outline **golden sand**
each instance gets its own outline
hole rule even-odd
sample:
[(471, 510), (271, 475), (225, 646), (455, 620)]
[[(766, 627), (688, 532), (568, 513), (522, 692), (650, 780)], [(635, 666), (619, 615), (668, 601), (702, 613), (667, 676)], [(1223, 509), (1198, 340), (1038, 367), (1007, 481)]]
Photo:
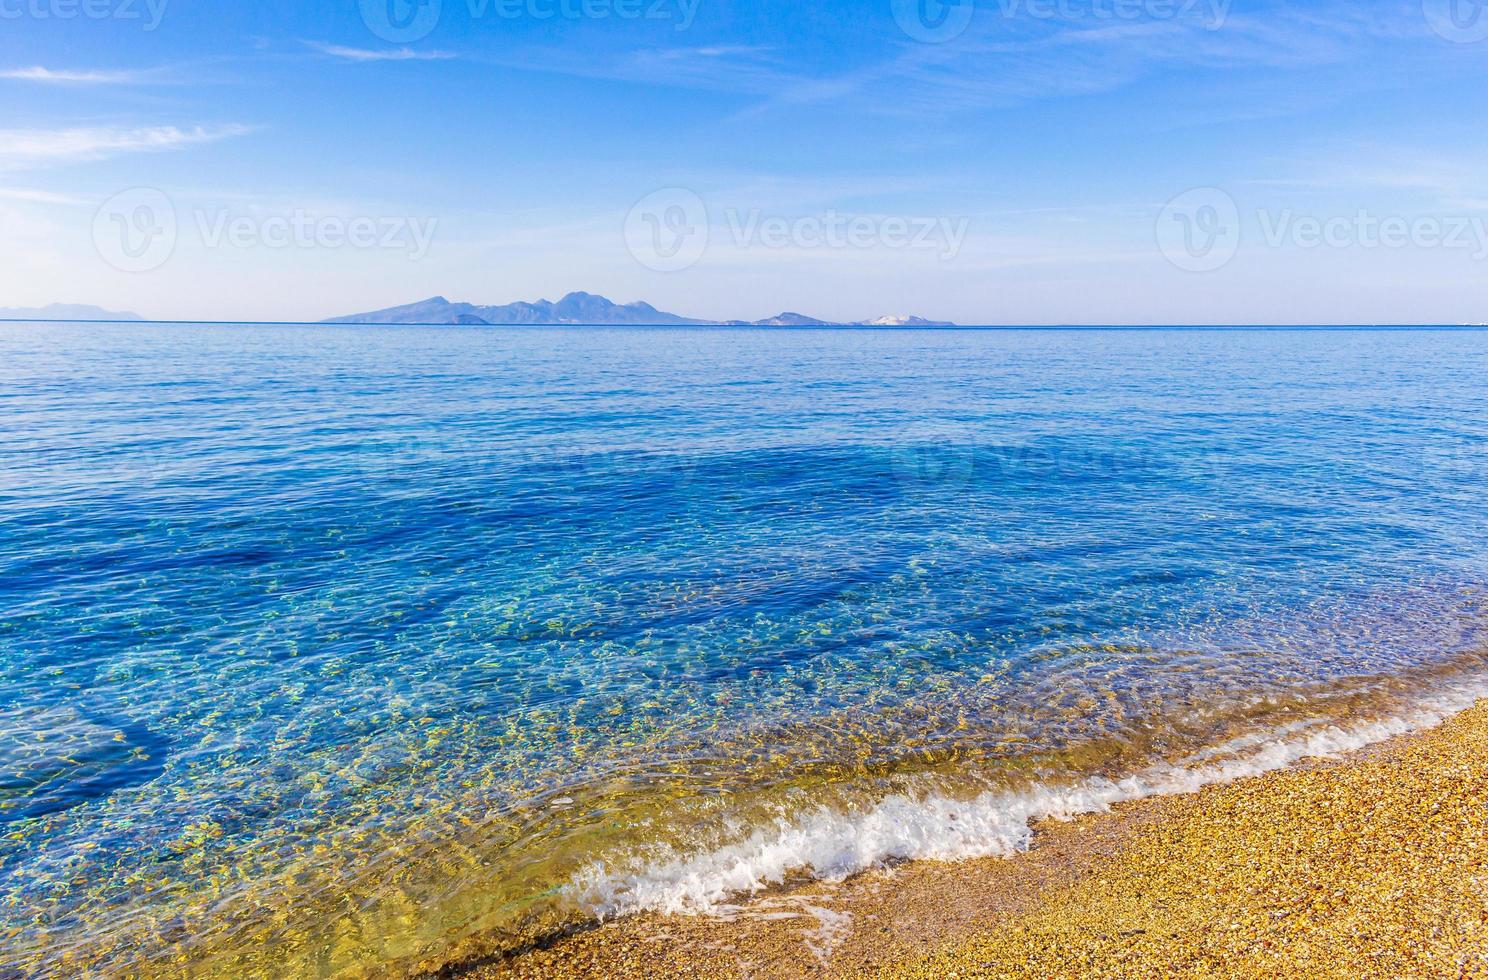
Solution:
[(816, 884), (751, 902), (731, 919), (636, 917), (513, 959), (474, 965), (462, 972), (475, 977), (738, 978), (812, 977), (971, 978), (1229, 977), (1488, 978), (1488, 705), (1487, 701), (1433, 731), (1404, 738), (1346, 759), (1264, 775), (1185, 797), (1140, 801), (1109, 814), (1041, 827), (1035, 850), (1017, 857), (948, 865), (920, 864), (864, 875), (837, 886)]

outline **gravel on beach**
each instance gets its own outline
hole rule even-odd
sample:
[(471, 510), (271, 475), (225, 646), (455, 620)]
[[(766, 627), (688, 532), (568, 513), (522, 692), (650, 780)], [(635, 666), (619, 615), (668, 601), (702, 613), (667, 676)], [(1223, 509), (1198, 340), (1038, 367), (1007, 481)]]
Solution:
[(950, 864), (921, 863), (757, 900), (729, 922), (700, 917), (637, 917), (581, 934), (545, 950), (483, 966), (465, 975), (483, 978), (750, 978), (756, 980), (835, 977), (928, 980), (1091, 978), (1460, 978), (1488, 978), (1488, 701), (1436, 729), (1398, 739), (1340, 760), (1318, 761), (1185, 796), (1138, 801), (1106, 814), (1040, 827), (1038, 844), (1027, 855)]
[(1014, 924), (911, 964), (897, 964), (881, 974), (898, 978), (1110, 977), (1443, 978), (1488, 977), (1488, 704), (1480, 704), (1443, 726), (1336, 764), (1278, 772), (1202, 793), (1140, 833), (1120, 857)]

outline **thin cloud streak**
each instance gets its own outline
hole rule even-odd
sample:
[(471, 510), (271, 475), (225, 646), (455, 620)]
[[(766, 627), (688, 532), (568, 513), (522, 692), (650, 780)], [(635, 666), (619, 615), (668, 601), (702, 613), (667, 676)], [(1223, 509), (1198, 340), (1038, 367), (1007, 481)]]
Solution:
[(161, 152), (242, 135), (252, 131), (252, 127), (231, 124), (222, 126), (182, 128), (170, 126), (125, 129), (119, 128), (80, 128), (53, 130), (22, 129), (0, 130), (0, 169), (16, 170), (59, 164), (93, 161), (133, 152)]
[(55, 70), (40, 66), (0, 70), (0, 79), (34, 82), (48, 84), (77, 85), (103, 85), (136, 83), (145, 79), (145, 73), (134, 71), (89, 70)]
[(406, 47), (397, 49), (364, 49), (320, 42), (306, 41), (309, 46), (322, 53), (339, 59), (356, 62), (413, 61), (451, 60), (457, 57), (454, 53), (442, 51), (417, 51)]
[(0, 187), (0, 200), (7, 200), (31, 203), (74, 206), (88, 203), (83, 198), (36, 189), (28, 188), (14, 188)]

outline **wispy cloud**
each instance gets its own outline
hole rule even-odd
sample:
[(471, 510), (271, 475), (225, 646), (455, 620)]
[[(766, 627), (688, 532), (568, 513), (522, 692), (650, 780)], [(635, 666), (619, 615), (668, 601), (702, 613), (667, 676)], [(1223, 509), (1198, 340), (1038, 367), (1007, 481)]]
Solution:
[(1359, 62), (1370, 57), (1379, 41), (1397, 36), (1420, 38), (1423, 28), (1410, 33), (1409, 17), (1363, 10), (1340, 0), (1319, 0), (1317, 10), (1300, 11), (1289, 5), (1246, 17), (1231, 0), (1201, 0), (1173, 7), (1174, 15), (1114, 19), (1100, 15), (1102, 4), (1068, 4), (1071, 16), (1048, 17), (1035, 13), (1045, 7), (1012, 0), (977, 4), (977, 18), (963, 36), (945, 44), (919, 44), (906, 35), (877, 48), (846, 69), (824, 68), (792, 56), (789, 48), (736, 45), (635, 49), (579, 56), (565, 48), (527, 48), (485, 58), (505, 67), (651, 85), (727, 92), (760, 100), (739, 114), (755, 116), (775, 108), (831, 103), (850, 104), (874, 114), (912, 117), (1014, 107), (1027, 103), (1104, 94), (1174, 70), (1265, 69), (1278, 73)]
[(692, 57), (705, 58), (721, 58), (733, 56), (748, 56), (772, 53), (775, 49), (769, 46), (749, 45), (714, 45), (694, 48), (676, 48), (668, 49), (660, 53), (660, 57), (668, 59), (683, 59)]
[(442, 51), (418, 51), (407, 47), (395, 49), (364, 49), (319, 42), (306, 41), (309, 46), (327, 55), (344, 60), (359, 62), (449, 60), (456, 57), (454, 53)]
[(78, 205), (87, 203), (83, 198), (36, 189), (26, 188), (0, 187), (0, 200), (10, 200), (31, 203), (66, 205)]
[(605, 54), (582, 52), (556, 44), (483, 54), (478, 61), (514, 70), (678, 88), (695, 89), (762, 97), (812, 84), (812, 78), (787, 68), (787, 60), (772, 47), (745, 45), (677, 48), (667, 47), (631, 49)]
[(75, 84), (79, 85), (100, 84), (126, 84), (140, 81), (145, 78), (145, 73), (134, 71), (87, 70), (55, 70), (40, 66), (0, 70), (0, 79), (16, 80), (52, 84)]
[(992, 23), (982, 22), (960, 39), (943, 45), (905, 44), (898, 56), (837, 77), (835, 86), (804, 86), (775, 94), (774, 103), (797, 104), (856, 96), (875, 97), (882, 111), (914, 115), (1009, 107), (1035, 101), (1094, 95), (1116, 90), (1165, 69), (1198, 65), (1245, 66), (1292, 70), (1341, 59), (1348, 48), (1340, 38), (1353, 32), (1355, 25), (1343, 24), (1286, 31), (1261, 20), (1231, 16), (1220, 29), (1206, 16), (1110, 23), (1099, 20), (999, 20), (988, 15)]
[(1288, 167), (1292, 174), (1247, 182), (1259, 187), (1311, 195), (1329, 193), (1376, 199), (1382, 195), (1400, 203), (1474, 211), (1483, 210), (1488, 197), (1488, 185), (1473, 155), (1432, 153), (1417, 148), (1364, 143), (1345, 145), (1332, 153), (1296, 161)]
[(241, 135), (252, 131), (252, 127), (231, 124), (222, 126), (182, 128), (171, 126), (140, 128), (80, 128), (49, 130), (29, 129), (0, 130), (0, 169), (23, 169), (40, 166), (97, 160), (127, 153), (166, 151)]

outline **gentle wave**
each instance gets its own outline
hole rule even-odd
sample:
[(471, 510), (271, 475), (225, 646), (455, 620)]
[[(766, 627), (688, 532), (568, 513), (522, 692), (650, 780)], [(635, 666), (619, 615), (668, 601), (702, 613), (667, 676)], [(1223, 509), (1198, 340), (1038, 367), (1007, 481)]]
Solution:
[[(1271, 737), (1250, 735), (1196, 753), (1178, 762), (1155, 765), (1125, 778), (1090, 777), (1066, 786), (1047, 781), (1014, 791), (990, 791), (965, 801), (934, 793), (920, 799), (894, 794), (860, 814), (822, 809), (758, 829), (738, 843), (689, 855), (661, 854), (623, 868), (596, 862), (567, 885), (566, 894), (587, 912), (602, 920), (642, 912), (689, 914), (717, 912), (729, 901), (784, 884), (788, 879), (802, 876), (831, 881), (891, 863), (909, 860), (954, 860), (1013, 855), (1032, 846), (1035, 823), (1103, 812), (1117, 804), (1152, 797), (1190, 794), (1211, 786), (1282, 769), (1308, 758), (1330, 759), (1406, 734), (1435, 727), (1488, 695), (1488, 675), (1444, 685), (1411, 710), (1390, 717), (1341, 725), (1327, 724), (1303, 735), (1295, 724), (1273, 732)], [(1233, 756), (1221, 762), (1208, 761), (1223, 755)]]

